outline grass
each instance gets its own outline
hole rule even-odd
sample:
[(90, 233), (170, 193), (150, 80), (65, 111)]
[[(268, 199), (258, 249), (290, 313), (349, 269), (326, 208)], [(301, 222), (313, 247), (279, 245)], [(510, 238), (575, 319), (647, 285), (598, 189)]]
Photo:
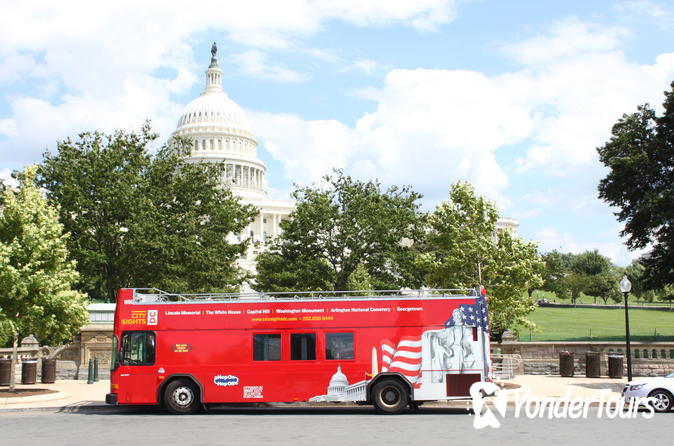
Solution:
[[(624, 309), (561, 308), (539, 307), (528, 317), (539, 326), (539, 331), (530, 331), (525, 328), (519, 330), (519, 341), (586, 341), (590, 340), (601, 341), (623, 341), (625, 337)], [(630, 321), (630, 335), (632, 341), (674, 341), (674, 312), (664, 311), (642, 310), (634, 308), (629, 311)]]

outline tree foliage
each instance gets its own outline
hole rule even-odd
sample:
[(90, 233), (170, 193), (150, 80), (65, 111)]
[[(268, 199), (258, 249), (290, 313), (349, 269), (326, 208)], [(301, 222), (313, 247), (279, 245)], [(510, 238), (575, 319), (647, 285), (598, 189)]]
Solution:
[(599, 197), (611, 205), (621, 209), (616, 213), (618, 220), (625, 223), (622, 235), (629, 236), (627, 246), (632, 249), (651, 249), (639, 261), (645, 268), (643, 273), (649, 288), (654, 289), (674, 283), (674, 196), (674, 112), (674, 81), (670, 92), (665, 92), (664, 113), (659, 117), (648, 104), (638, 107), (638, 112), (624, 116), (612, 127), (612, 136), (609, 141), (597, 149), (601, 160), (609, 169), (609, 174), (598, 183)]
[(253, 208), (241, 205), (228, 189), (218, 187), (223, 166), (204, 163), (188, 163), (184, 160), (188, 150), (187, 141), (178, 141), (174, 146), (161, 148), (155, 156), (150, 153), (149, 147), (157, 137), (146, 123), (139, 133), (116, 132), (108, 136), (98, 132), (81, 134), (78, 139), (61, 141), (55, 154), (45, 153), (39, 179), (50, 200), (60, 205), (60, 219), (71, 236), (68, 246), (78, 265), (82, 280), (80, 288), (94, 298), (113, 300), (118, 288), (128, 286), (185, 291), (235, 290), (246, 277), (234, 262), (245, 251), (248, 240), (235, 243), (228, 241), (227, 234), (239, 234), (252, 220), (256, 212)]
[(449, 201), (442, 203), (428, 219), (428, 231), (425, 242), (426, 251), (419, 256), (419, 267), (426, 272), (425, 278), (427, 285), (438, 288), (468, 288), (481, 284), (485, 286), (490, 297), (489, 304), (492, 333), (497, 340), (505, 329), (521, 325), (532, 325), (527, 316), (534, 308), (534, 303), (526, 294), (528, 289), (540, 286), (543, 263), (538, 257), (536, 245), (525, 241), (507, 231), (496, 231), (495, 225), (498, 218), (498, 212), (494, 204), (477, 194), (469, 183), (458, 182), (451, 187)]
[(564, 253), (554, 250), (543, 254), (542, 253), (541, 258), (545, 265), (542, 275), (543, 282), (542, 289), (554, 293), (561, 298), (569, 298), (569, 287), (566, 279), (570, 271), (571, 264), (575, 255), (568, 253)]
[(13, 364), (17, 361), (16, 348), (19, 339), (32, 333), (44, 344), (56, 345), (69, 341), (87, 321), (86, 296), (70, 287), (79, 280), (74, 261), (69, 259), (67, 245), (68, 236), (63, 232), (63, 225), (58, 222), (57, 210), (49, 206), (34, 183), (36, 167), (29, 167), (21, 177), (18, 192), (7, 189), (4, 195), (4, 206), (0, 215), (0, 323), (6, 332), (11, 332), (14, 347)]
[(258, 256), (258, 272), (256, 289), (267, 291), (282, 289), (302, 290), (325, 289), (341, 291), (349, 289), (349, 278), (360, 266), (367, 272), (374, 288), (398, 288), (404, 285), (418, 286), (421, 279), (414, 269), (414, 252), (409, 245), (421, 235), (420, 219), (418, 212), (420, 195), (414, 192), (408, 186), (400, 188), (395, 186), (383, 191), (377, 181), (358, 181), (336, 170), (332, 175), (325, 176), (325, 186), (297, 187), (293, 194), (297, 204), (289, 219), (281, 221), (282, 232), (273, 248), (268, 253)]
[(595, 301), (600, 298), (606, 303), (610, 299), (617, 302), (621, 300), (621, 296), (617, 287), (622, 269), (615, 267), (609, 258), (602, 255), (596, 250), (584, 252), (580, 254), (562, 253), (555, 250), (542, 255), (542, 259), (545, 263), (543, 275), (544, 281), (543, 290), (554, 292), (560, 299), (570, 299), (574, 305), (582, 293), (595, 299)]
[(625, 268), (624, 273), (628, 278), (632, 284), (630, 295), (631, 294), (636, 297), (637, 300), (641, 300), (647, 302), (652, 302), (658, 300), (670, 300), (674, 299), (674, 285), (670, 285), (655, 289), (649, 285), (645, 276), (645, 267), (635, 260)]
[(281, 254), (281, 247), (275, 246), (257, 256), (257, 271), (255, 289), (267, 292), (316, 291), (332, 290), (334, 283), (334, 271), (324, 259), (316, 258), (304, 258), (294, 252)]

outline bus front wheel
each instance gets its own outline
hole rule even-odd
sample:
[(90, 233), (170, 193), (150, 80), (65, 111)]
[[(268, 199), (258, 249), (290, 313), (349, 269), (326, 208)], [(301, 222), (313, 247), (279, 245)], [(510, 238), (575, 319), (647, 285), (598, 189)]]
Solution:
[(375, 384), (372, 390), (371, 399), (376, 410), (381, 413), (388, 414), (397, 414), (402, 412), (409, 404), (409, 390), (399, 380), (393, 379), (383, 379)]
[(182, 379), (178, 379), (169, 383), (164, 390), (164, 404), (171, 413), (178, 414), (188, 414), (195, 413), (200, 406), (199, 394), (194, 385), (194, 384), (187, 380)]

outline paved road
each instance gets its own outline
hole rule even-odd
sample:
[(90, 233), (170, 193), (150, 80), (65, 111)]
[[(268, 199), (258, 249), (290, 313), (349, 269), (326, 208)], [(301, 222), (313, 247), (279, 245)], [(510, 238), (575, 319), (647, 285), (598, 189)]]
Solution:
[(285, 445), (364, 444), (409, 445), (454, 445), (458, 442), (480, 441), (476, 444), (506, 445), (517, 444), (539, 444), (606, 445), (671, 444), (674, 420), (674, 414), (659, 414), (650, 420), (640, 418), (627, 420), (596, 418), (571, 420), (517, 419), (508, 414), (499, 429), (489, 428), (477, 431), (472, 428), (472, 416), (458, 409), (422, 408), (419, 412), (396, 416), (378, 416), (369, 408), (291, 408), (258, 409), (241, 408), (217, 410), (204, 414), (189, 416), (174, 416), (165, 412), (143, 409), (117, 408), (109, 410), (52, 413), (48, 412), (0, 412), (0, 445), (92, 445), (189, 445), (262, 444)]

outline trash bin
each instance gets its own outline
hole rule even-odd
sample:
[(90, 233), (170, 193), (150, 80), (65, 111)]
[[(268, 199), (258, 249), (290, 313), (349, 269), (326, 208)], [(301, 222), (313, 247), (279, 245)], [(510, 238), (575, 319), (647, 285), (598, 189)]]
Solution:
[(55, 382), (56, 378), (56, 359), (42, 359), (42, 365), (41, 382), (50, 384)]
[(610, 378), (623, 378), (623, 354), (610, 353), (608, 357), (608, 374)]
[(0, 386), (8, 386), (10, 381), (11, 371), (11, 359), (0, 359)]
[(37, 360), (23, 360), (22, 363), (21, 384), (36, 384), (37, 368)]
[(559, 363), (560, 375), (563, 377), (574, 377), (574, 352), (562, 351), (559, 355)]
[(600, 352), (588, 351), (585, 353), (586, 365), (586, 377), (591, 378), (598, 378), (601, 376), (600, 369)]

